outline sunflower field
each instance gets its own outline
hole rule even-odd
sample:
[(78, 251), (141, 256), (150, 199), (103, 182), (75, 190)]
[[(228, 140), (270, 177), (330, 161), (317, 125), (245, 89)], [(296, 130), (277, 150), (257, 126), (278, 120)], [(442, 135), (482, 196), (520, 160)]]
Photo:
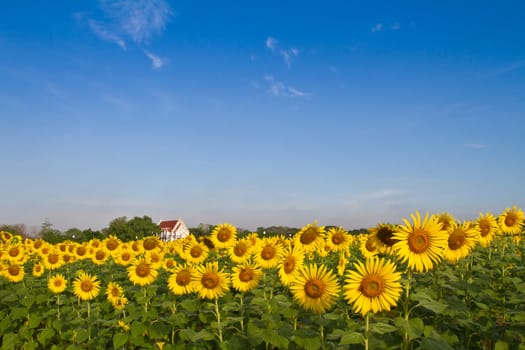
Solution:
[(366, 234), (351, 235), (341, 227), (324, 227), (315, 222), (305, 226), (293, 236), (259, 236), (255, 233), (240, 235), (232, 224), (218, 224), (208, 236), (197, 238), (191, 235), (175, 241), (163, 242), (153, 236), (125, 243), (113, 236), (82, 243), (68, 241), (54, 245), (38, 239), (23, 238), (7, 232), (0, 232), (0, 345), (2, 349), (281, 349), (525, 349), (525, 269), (524, 212), (513, 206), (496, 215), (486, 212), (473, 221), (459, 222), (450, 213), (428, 214), (413, 213), (399, 224), (379, 223)]

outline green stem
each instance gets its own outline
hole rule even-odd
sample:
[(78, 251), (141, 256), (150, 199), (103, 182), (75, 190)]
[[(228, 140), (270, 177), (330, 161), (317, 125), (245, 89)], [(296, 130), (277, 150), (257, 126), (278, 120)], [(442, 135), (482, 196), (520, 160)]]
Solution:
[(368, 350), (369, 348), (369, 313), (367, 313), (365, 319), (365, 341), (364, 339), (365, 345), (365, 350)]
[(324, 327), (322, 321), (322, 315), (320, 314), (319, 313), (320, 330), (320, 339), (322, 347), (322, 349), (326, 349), (326, 345), (324, 337)]
[(244, 310), (243, 299), (244, 294), (241, 294), (240, 297), (240, 318), (241, 316), (240, 322), (241, 330), (244, 334)]
[[(409, 304), (410, 291), (412, 275), (412, 271), (409, 269), (407, 269), (407, 280), (405, 288), (404, 312), (404, 317), (407, 322), (408, 322), (410, 313)], [(403, 339), (403, 349), (408, 350), (409, 348), (409, 338), (408, 331), (405, 331)]]
[(90, 301), (87, 301), (87, 310), (88, 328), (88, 341), (90, 344), (91, 340), (91, 314)]
[(218, 328), (218, 334), (219, 342), (222, 343), (223, 341), (222, 333), (222, 329), (220, 313), (218, 301), (218, 298), (216, 298), (215, 301), (215, 311), (217, 320)]

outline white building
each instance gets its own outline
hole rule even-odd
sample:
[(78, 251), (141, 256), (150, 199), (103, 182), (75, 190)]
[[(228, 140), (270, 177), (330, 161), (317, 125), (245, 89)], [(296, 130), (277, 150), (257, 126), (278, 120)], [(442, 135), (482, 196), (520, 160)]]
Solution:
[(189, 235), (189, 230), (180, 217), (179, 219), (175, 220), (161, 220), (158, 225), (160, 226), (161, 232), (159, 236), (161, 240), (165, 242), (170, 241), (176, 240), (185, 237)]

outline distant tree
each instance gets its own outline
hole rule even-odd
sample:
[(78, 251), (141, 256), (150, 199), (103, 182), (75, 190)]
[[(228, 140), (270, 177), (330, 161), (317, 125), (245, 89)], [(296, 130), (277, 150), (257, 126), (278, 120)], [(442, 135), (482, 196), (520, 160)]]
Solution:
[(39, 232), (38, 236), (42, 238), (44, 240), (50, 243), (54, 244), (59, 243), (65, 240), (66, 238), (59, 230), (55, 229), (54, 229), (52, 224), (47, 217), (43, 223), (42, 223), (40, 232)]
[(123, 216), (115, 219), (111, 221), (107, 230), (105, 231), (107, 235), (113, 235), (117, 237), (123, 241), (128, 241), (141, 238), (152, 235), (160, 233), (160, 228), (157, 224), (153, 223), (152, 219), (148, 216), (139, 217), (135, 217), (127, 222), (127, 217)]
[(14, 235), (19, 235), (25, 237), (27, 236), (26, 228), (26, 224), (17, 224), (13, 225), (1, 225), (0, 227), (0, 231), (5, 231), (10, 233)]

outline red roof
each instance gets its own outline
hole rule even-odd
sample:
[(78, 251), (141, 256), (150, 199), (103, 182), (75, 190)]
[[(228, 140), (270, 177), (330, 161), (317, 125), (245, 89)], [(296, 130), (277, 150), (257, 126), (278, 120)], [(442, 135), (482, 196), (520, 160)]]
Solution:
[(165, 221), (161, 221), (159, 224), (160, 227), (162, 231), (163, 231), (167, 230), (171, 232), (178, 222), (178, 220), (169, 220)]

